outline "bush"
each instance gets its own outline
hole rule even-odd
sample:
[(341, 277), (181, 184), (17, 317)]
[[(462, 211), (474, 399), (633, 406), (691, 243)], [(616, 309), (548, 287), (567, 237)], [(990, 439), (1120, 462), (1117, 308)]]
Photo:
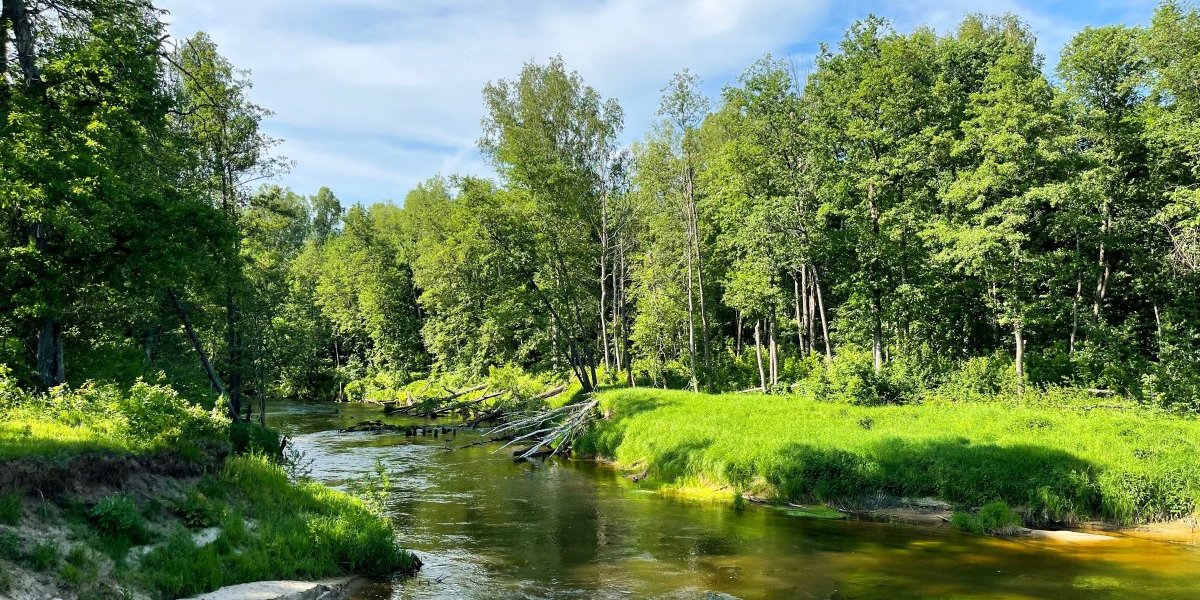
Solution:
[(238, 422), (229, 424), (229, 436), (234, 454), (261, 454), (269, 456), (277, 456), (280, 451), (281, 438), (277, 430), (260, 426), (256, 424), (247, 422)]
[(219, 409), (207, 411), (186, 401), (167, 385), (154, 385), (139, 381), (127, 389), (112, 385), (99, 385), (89, 382), (75, 389), (60, 386), (48, 394), (26, 393), (16, 388), (6, 370), (0, 370), (0, 441), (0, 453), (16, 455), (92, 450), (151, 452), (168, 450), (196, 457), (204, 456), (203, 447), (224, 440), (227, 421)]
[(7, 532), (0, 532), (0, 560), (16, 560), (21, 557), (20, 544), (20, 539), (15, 533)]
[(952, 525), (964, 531), (979, 534), (1003, 534), (1008, 533), (1022, 525), (1022, 518), (1004, 502), (996, 501), (983, 506), (975, 516), (965, 512), (956, 512), (952, 518)]
[(219, 503), (214, 501), (196, 488), (188, 491), (184, 498), (174, 503), (172, 509), (185, 526), (192, 529), (201, 529), (216, 526), (224, 516), (223, 506)]
[(58, 565), (60, 558), (60, 551), (58, 546), (51, 542), (45, 542), (33, 546), (25, 556), (26, 563), (32, 568), (37, 571), (45, 571)]
[(20, 524), (23, 512), (23, 497), (17, 492), (13, 491), (0, 495), (0, 524), (15, 526)]
[(145, 521), (135, 502), (123, 493), (104, 498), (89, 511), (89, 518), (94, 528), (103, 535), (114, 539), (127, 541), (134, 544), (144, 543), (150, 537), (145, 525)]

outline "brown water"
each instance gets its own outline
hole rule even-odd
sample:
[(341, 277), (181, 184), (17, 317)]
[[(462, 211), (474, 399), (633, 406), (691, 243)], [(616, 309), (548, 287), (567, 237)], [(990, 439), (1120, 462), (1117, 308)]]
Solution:
[(468, 432), (449, 438), (405, 438), (402, 434), (336, 433), (336, 429), (367, 419), (387, 419), (370, 406), (298, 403), (273, 405), (268, 415), (312, 461), (313, 476), (335, 487), (372, 470), (378, 458), (393, 477), (389, 509), (405, 544), (419, 555), (425, 566), (416, 578), (370, 585), (356, 592), (355, 599), (462, 598), (831, 598), (1123, 599), (1128, 598), (1200, 599), (1200, 551), (1198, 547), (1124, 538), (1102, 544), (1020, 541), (963, 535), (951, 530), (855, 521), (809, 520), (757, 505), (739, 511), (726, 504), (673, 499), (641, 490), (608, 468), (583, 461), (513, 462), (508, 452), (493, 453), (497, 445), (446, 451), (476, 439)]

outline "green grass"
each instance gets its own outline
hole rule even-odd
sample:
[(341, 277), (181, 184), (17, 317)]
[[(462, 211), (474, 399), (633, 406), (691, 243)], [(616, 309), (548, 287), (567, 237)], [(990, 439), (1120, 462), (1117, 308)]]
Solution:
[(1027, 522), (1071, 522), (1095, 517), (1124, 524), (1195, 516), (1200, 505), (1200, 423), (1196, 419), (1134, 409), (1076, 408), (997, 401), (868, 407), (818, 401), (801, 397), (740, 394), (710, 395), (648, 389), (626, 389), (601, 392), (601, 408), (612, 415), (575, 444), (578, 451), (606, 456), (634, 469), (646, 469), (658, 483), (682, 487), (704, 485), (759, 490), (780, 500), (856, 502), (877, 493), (909, 497), (935, 497), (972, 509), (998, 500), (1023, 510)]
[(197, 547), (190, 533), (181, 528), (141, 561), (138, 571), (131, 576), (135, 582), (165, 598), (186, 596), (233, 584), (261, 580), (318, 578), (350, 574), (380, 576), (412, 571), (417, 564), (415, 558), (399, 546), (394, 528), (386, 518), (372, 511), (358, 498), (315, 483), (292, 483), (282, 468), (262, 456), (246, 456), (229, 458), (221, 475), (201, 483), (196, 490), (211, 502), (225, 503), (219, 539), (207, 546)]

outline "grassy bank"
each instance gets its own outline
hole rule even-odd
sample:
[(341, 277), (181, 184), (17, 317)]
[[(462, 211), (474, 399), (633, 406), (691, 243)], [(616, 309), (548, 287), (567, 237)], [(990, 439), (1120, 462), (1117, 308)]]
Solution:
[[(231, 426), (218, 411), (199, 409), (182, 399), (167, 387), (139, 384), (128, 390), (102, 385), (37, 397), (0, 384), (0, 479), (15, 482), (0, 491), (0, 595), (23, 592), (31, 597), (120, 598), (136, 592), (158, 598), (178, 598), (233, 584), (259, 580), (319, 578), (342, 575), (384, 576), (412, 571), (419, 563), (400, 547), (394, 527), (373, 502), (289, 475), (286, 465), (266, 456), (279, 448), (275, 433), (248, 425)], [(71, 480), (45, 494), (43, 472), (61, 473)], [(250, 452), (225, 458), (233, 448)]]
[(788, 501), (825, 501), (852, 505), (882, 494), (904, 497), (936, 497), (966, 508), (977, 508), (998, 500), (1023, 509), (1026, 521), (1070, 523), (1094, 518), (1122, 524), (1193, 517), (1200, 506), (1200, 423), (1195, 419), (1148, 412), (1137, 408), (1076, 407), (1025, 402), (980, 402), (868, 407), (818, 401), (800, 397), (736, 394), (714, 395), (646, 389), (621, 389), (601, 393), (601, 408), (611, 415), (576, 445), (576, 450), (607, 457), (669, 486), (720, 486)]

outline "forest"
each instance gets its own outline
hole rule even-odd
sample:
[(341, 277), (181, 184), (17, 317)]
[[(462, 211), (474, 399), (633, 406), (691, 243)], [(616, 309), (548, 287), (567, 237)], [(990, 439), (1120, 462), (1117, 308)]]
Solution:
[(96, 13), (85, 20), (73, 12), (6, 31), (21, 52), (4, 69), (3, 260), (0, 360), (29, 389), (142, 377), (222, 391), (243, 417), (265, 398), (357, 399), (390, 397), (410, 382), (444, 374), (478, 380), (496, 369), (570, 374), (585, 391), (609, 384), (779, 393), (816, 387), (861, 403), (902, 403), (942, 391), (988, 395), (1063, 387), (1189, 411), (1200, 399), (1197, 268), (1200, 263), (1200, 151), (1198, 147), (1200, 17), (1192, 7), (1166, 2), (1147, 27), (1108, 26), (1085, 29), (1069, 41), (1054, 69), (1044, 64), (1029, 28), (1015, 17), (968, 16), (953, 32), (898, 32), (874, 16), (856, 23), (805, 67), (766, 55), (715, 98), (702, 96), (700, 78), (683, 69), (665, 85), (653, 129), (630, 147), (621, 146), (623, 111), (556, 57), (486, 85), (479, 149), (496, 169), (497, 179), (438, 174), (395, 203), (344, 206), (329, 188), (309, 195), (263, 183), (290, 166), (260, 126), (270, 111), (249, 101), (250, 77), (226, 61), (204, 33), (165, 50), (159, 18), (136, 3), (83, 3)]
[[(256, 578), (329, 575), (361, 562), (372, 574), (411, 569), (380, 506), (287, 482), (279, 436), (267, 426), (268, 403), (292, 400), (411, 404), (448, 394), (446, 412), (491, 399), (526, 417), (506, 427), (525, 432), (567, 413), (569, 432), (543, 444), (666, 470), (664, 444), (703, 431), (720, 439), (680, 476), (719, 482), (740, 503), (767, 488), (781, 500), (825, 500), (879, 489), (941, 497), (971, 511), (994, 500), (1026, 507), (1024, 522), (1071, 524), (1090, 516), (1126, 523), (1194, 517), (1200, 503), (1200, 468), (1189, 454), (1200, 396), (1200, 8), (1167, 0), (1144, 26), (1085, 27), (1047, 65), (1031, 27), (1015, 15), (969, 15), (954, 29), (898, 31), (883, 17), (863, 17), (808, 62), (765, 55), (711, 98), (699, 76), (685, 68), (663, 83), (654, 123), (631, 144), (621, 104), (591, 86), (559, 56), (531, 62), (484, 85), (478, 148), (495, 175), (437, 173), (395, 201), (345, 204), (332, 189), (291, 190), (275, 183), (293, 165), (264, 127), (271, 110), (254, 102), (251, 75), (225, 59), (210, 35), (172, 39), (163, 13), (145, 0), (3, 0), (0, 36), (0, 427), (0, 458), (70, 451), (181, 452), (225, 460), (210, 444), (219, 437), (234, 444), (220, 482), (247, 511), (276, 501), (253, 491), (260, 476), (306, 511), (330, 501), (345, 519), (390, 541), (339, 540), (279, 574), (266, 537), (257, 564), (171, 579), (201, 548), (184, 545), (162, 554), (159, 574), (131, 580), (168, 596)], [(1100, 466), (1086, 468), (1036, 452), (1003, 458), (962, 448), (864, 446), (866, 432), (894, 427), (889, 415), (920, 420), (946, 436), (1012, 435), (1023, 447), (1070, 445)], [(281, 540), (315, 522), (273, 523)], [(774, 453), (791, 439), (818, 445)]]

